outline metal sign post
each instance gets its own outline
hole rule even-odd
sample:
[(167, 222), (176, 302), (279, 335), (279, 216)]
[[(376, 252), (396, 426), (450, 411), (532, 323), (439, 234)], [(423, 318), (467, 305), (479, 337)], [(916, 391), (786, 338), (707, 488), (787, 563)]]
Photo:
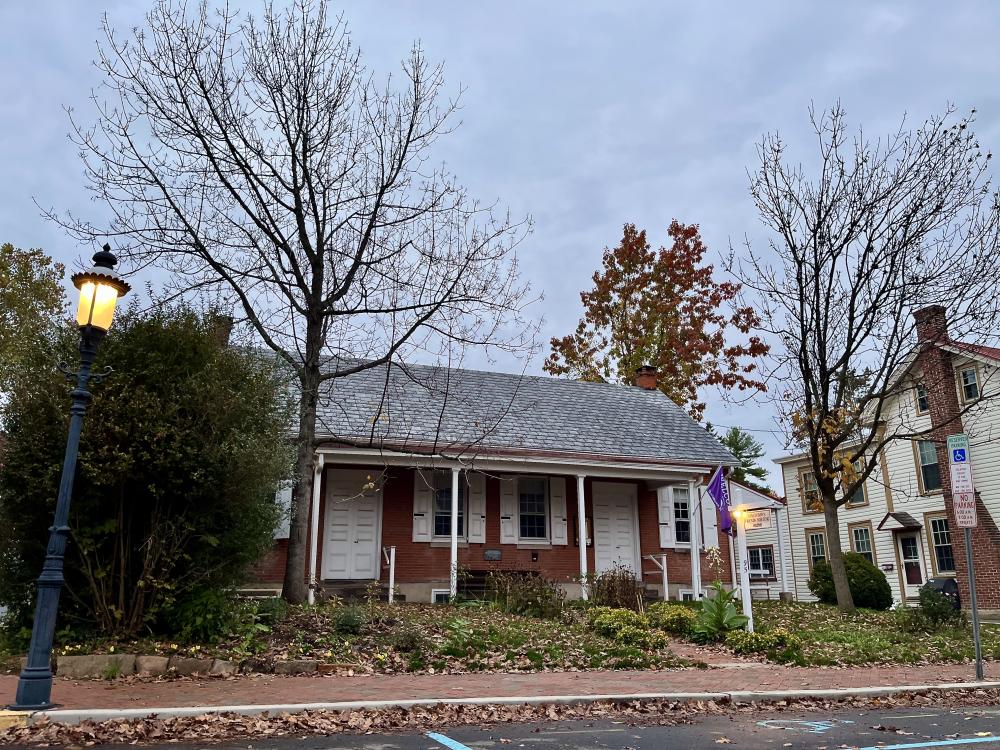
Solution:
[(967, 572), (969, 585), (975, 655), (976, 680), (983, 680), (984, 676), (976, 588), (974, 560), (972, 548), (972, 528), (976, 527), (978, 522), (968, 439), (964, 434), (948, 435), (947, 442), (952, 483), (953, 510), (958, 527), (963, 528), (965, 545)]

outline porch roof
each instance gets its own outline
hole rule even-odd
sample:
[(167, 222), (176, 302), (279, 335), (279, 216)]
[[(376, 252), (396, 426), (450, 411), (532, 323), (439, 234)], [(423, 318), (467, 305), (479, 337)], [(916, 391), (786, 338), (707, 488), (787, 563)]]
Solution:
[[(701, 466), (736, 465), (736, 460), (719, 442), (662, 393), (629, 386), (495, 372), (392, 363), (324, 381), (318, 407), (318, 437), (358, 447), (383, 447), (420, 453), (499, 452), (532, 455), (585, 455), (600, 459), (678, 463)], [(330, 372), (356, 362), (330, 359), (326, 366)]]
[(900, 531), (907, 530), (917, 530), (922, 528), (922, 524), (910, 514), (905, 512), (890, 512), (881, 520), (877, 527), (878, 530)]

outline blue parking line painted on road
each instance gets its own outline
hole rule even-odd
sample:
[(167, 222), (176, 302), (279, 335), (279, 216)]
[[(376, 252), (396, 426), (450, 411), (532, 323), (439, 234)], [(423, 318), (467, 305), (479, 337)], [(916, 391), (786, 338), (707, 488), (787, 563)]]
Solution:
[(945, 748), (996, 742), (1000, 742), (1000, 737), (979, 737), (975, 738), (955, 739), (888, 745), (869, 746), (862, 748), (858, 750), (915, 750), (921, 748)]
[(444, 735), (433, 732), (428, 732), (425, 736), (452, 750), (472, 750), (465, 745)]

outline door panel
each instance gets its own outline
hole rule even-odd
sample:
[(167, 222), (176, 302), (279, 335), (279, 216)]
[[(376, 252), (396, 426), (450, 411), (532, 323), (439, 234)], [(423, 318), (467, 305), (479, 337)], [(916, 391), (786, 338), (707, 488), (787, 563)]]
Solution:
[(919, 534), (914, 533), (898, 534), (897, 542), (905, 586), (905, 595), (911, 597), (919, 595), (919, 589), (924, 581), (924, 573)]
[(618, 485), (594, 483), (593, 493), (594, 534), (595, 556), (595, 573), (600, 573), (609, 570), (617, 563), (628, 567), (638, 574), (638, 541), (635, 534), (636, 514), (635, 486), (626, 484)]
[(363, 471), (338, 471), (334, 469), (329, 477), (326, 504), (322, 575), (326, 579), (372, 579), (379, 578), (381, 490), (362, 490), (367, 481), (367, 473)]

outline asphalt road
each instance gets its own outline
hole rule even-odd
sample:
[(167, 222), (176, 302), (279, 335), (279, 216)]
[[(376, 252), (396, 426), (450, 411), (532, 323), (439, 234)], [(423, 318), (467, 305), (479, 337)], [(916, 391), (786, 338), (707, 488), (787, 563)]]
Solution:
[(709, 716), (693, 724), (669, 727), (631, 725), (626, 723), (576, 721), (478, 727), (441, 728), (440, 733), (395, 735), (345, 735), (232, 742), (221, 745), (162, 745), (170, 749), (243, 750), (443, 750), (539, 749), (544, 750), (700, 750), (725, 746), (754, 749), (788, 748), (794, 749), (877, 748), (897, 750), (919, 750), (926, 748), (965, 750), (1000, 750), (1000, 707), (957, 709), (902, 709), (888, 712), (780, 713), (763, 711), (755, 715)]

